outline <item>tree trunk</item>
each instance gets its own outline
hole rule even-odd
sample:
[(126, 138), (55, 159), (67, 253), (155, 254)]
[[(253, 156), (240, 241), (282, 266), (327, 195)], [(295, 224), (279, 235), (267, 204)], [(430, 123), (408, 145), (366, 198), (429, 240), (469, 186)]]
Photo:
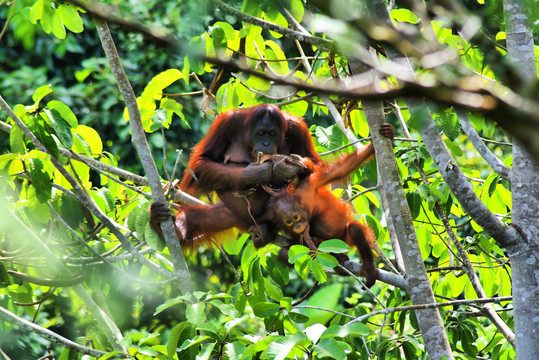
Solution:
[[(516, 344), (516, 359), (539, 359), (539, 186), (539, 165), (522, 146), (519, 141), (515, 140), (513, 145), (512, 200), (513, 207), (512, 214), (513, 225), (523, 233), (525, 240), (507, 249), (511, 260), (513, 300), (515, 322)], [(537, 79), (533, 39), (529, 23), (521, 1), (517, 0), (504, 0), (504, 6), (507, 40), (508, 55), (523, 79), (528, 80), (528, 84), (535, 83)]]

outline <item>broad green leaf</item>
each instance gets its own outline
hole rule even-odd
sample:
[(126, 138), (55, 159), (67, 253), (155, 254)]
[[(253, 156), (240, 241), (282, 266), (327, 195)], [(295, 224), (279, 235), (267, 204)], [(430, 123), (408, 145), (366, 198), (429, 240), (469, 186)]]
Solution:
[(165, 98), (167, 99), (162, 100), (159, 106), (167, 111), (167, 120), (165, 124), (163, 124), (167, 129), (172, 119), (172, 115), (175, 114), (181, 119), (183, 123), (190, 127), (189, 123), (187, 121), (183, 112), (183, 105), (175, 100), (169, 98)]
[(103, 151), (103, 145), (100, 137), (96, 130), (87, 126), (83, 125), (79, 125), (78, 127), (72, 130), (74, 134), (81, 136), (84, 141), (90, 149), (92, 155), (100, 155)]
[(148, 223), (150, 215), (149, 212), (145, 211), (140, 211), (137, 216), (136, 219), (135, 226), (138, 237), (142, 239), (147, 222)]
[(299, 313), (292, 311), (288, 313), (291, 320), (297, 323), (306, 323), (309, 319), (310, 318), (306, 316), (300, 313)]
[(242, 343), (238, 341), (233, 341), (235, 342), (230, 342), (225, 345), (225, 353), (228, 357), (229, 360), (241, 360), (244, 352), (246, 348)]
[(421, 205), (423, 200), (421, 196), (416, 192), (408, 192), (406, 195), (406, 199), (411, 212), (412, 218), (415, 219), (418, 217), (421, 211)]
[(50, 176), (43, 168), (43, 162), (39, 159), (29, 159), (27, 164), (30, 178), (32, 182), (32, 186), (36, 189), (36, 196), (40, 203), (44, 203), (48, 201), (52, 194), (52, 185)]
[(324, 266), (329, 268), (333, 268), (339, 264), (338, 260), (333, 256), (329, 254), (323, 253), (318, 253), (317, 255), (317, 259), (320, 264)]
[(79, 202), (66, 194), (62, 193), (60, 200), (58, 212), (71, 228), (78, 229), (79, 225), (83, 222), (84, 218), (84, 214), (81, 206)]
[(345, 253), (350, 251), (350, 249), (349, 245), (344, 242), (344, 241), (336, 239), (331, 239), (333, 240), (328, 240), (324, 241), (319, 245), (318, 249), (319, 251), (337, 253)]
[(283, 264), (281, 262), (276, 255), (272, 254), (274, 255), (266, 257), (267, 269), (269, 274), (273, 281), (275, 281), (278, 285), (283, 286), (289, 283), (289, 269)]
[(313, 260), (311, 263), (311, 269), (316, 280), (317, 280), (321, 283), (325, 283), (327, 280), (327, 275), (324, 270), (322, 266), (317, 260)]
[(70, 127), (75, 128), (78, 126), (78, 121), (76, 116), (70, 108), (62, 102), (57, 100), (52, 100), (47, 103), (47, 107), (50, 109), (53, 109), (57, 111), (64, 120), (68, 123)]
[(265, 283), (266, 293), (268, 297), (276, 301), (280, 301), (283, 297), (283, 294), (281, 289), (277, 286), (267, 279), (264, 279)]
[(310, 250), (306, 246), (300, 245), (294, 245), (290, 247), (288, 254), (289, 258), (289, 262), (292, 264), (294, 263), (300, 258), (308, 254), (309, 254)]
[(171, 307), (178, 304), (188, 303), (188, 305), (191, 301), (192, 294), (185, 294), (179, 296), (172, 299), (167, 300), (166, 302), (158, 306), (153, 314), (154, 316)]
[(249, 238), (249, 234), (247, 233), (243, 233), (237, 240), (233, 241), (227, 241), (223, 244), (223, 248), (228, 254), (232, 255), (236, 255), (240, 254), (241, 250), (242, 250), (245, 243)]
[(198, 325), (205, 323), (207, 318), (206, 316), (205, 309), (205, 303), (203, 302), (196, 302), (198, 303), (189, 304), (186, 309), (186, 317), (189, 322), (193, 324)]
[(391, 12), (391, 18), (396, 21), (401, 22), (406, 22), (414, 24), (416, 24), (419, 22), (419, 18), (411, 11), (407, 9), (393, 9)]
[(406, 341), (402, 343), (402, 348), (405, 355), (405, 359), (408, 360), (414, 360), (418, 359), (417, 350), (416, 346), (411, 342), (407, 341)]
[(330, 338), (325, 338), (320, 341), (315, 347), (315, 352), (318, 358), (327, 358), (327, 357), (339, 360), (346, 360), (347, 358), (345, 351), (345, 347), (343, 343), (339, 342), (334, 339)]
[(211, 343), (207, 343), (204, 345), (203, 346), (200, 352), (196, 357), (196, 360), (206, 360), (210, 359), (211, 355), (212, 352), (216, 344), (217, 343), (213, 342)]
[(21, 129), (17, 126), (12, 126), (10, 133), (10, 149), (12, 153), (24, 154), (26, 150), (26, 147), (24, 139), (24, 135)]
[(63, 24), (71, 31), (75, 33), (79, 33), (83, 31), (83, 20), (75, 9), (69, 4), (65, 3), (59, 5), (59, 11)]
[(329, 149), (333, 149), (342, 145), (343, 135), (336, 125), (332, 125), (324, 129), (321, 125), (316, 128), (316, 136), (319, 143)]
[(149, 222), (148, 221), (144, 227), (144, 239), (151, 248), (159, 252), (163, 251), (166, 245), (164, 241), (159, 235)]
[(451, 154), (456, 157), (460, 157), (463, 156), (464, 152), (463, 151), (457, 143), (453, 141), (450, 141), (450, 139), (444, 139), (444, 142), (449, 150), (450, 150)]
[(56, 11), (54, 11), (52, 15), (52, 24), (51, 22), (52, 27), (52, 31), (55, 36), (60, 39), (65, 39), (66, 35), (66, 31), (63, 23), (61, 17), (60, 12)]
[(52, 92), (51, 85), (43, 85), (36, 90), (32, 96), (33, 101), (34, 99), (35, 105), (34, 103), (35, 109), (33, 110), (37, 109), (37, 107), (42, 99), (47, 95)]
[(241, 316), (237, 310), (236, 310), (232, 304), (226, 304), (221, 301), (221, 300), (216, 299), (214, 300), (209, 301), (209, 303), (215, 306), (224, 314), (232, 318), (237, 318)]
[(73, 146), (73, 137), (69, 125), (63, 119), (57, 111), (55, 110), (44, 109), (41, 115), (46, 122), (51, 126), (59, 140), (62, 145), (68, 150)]
[(165, 88), (169, 86), (176, 81), (182, 78), (183, 76), (182, 72), (177, 69), (168, 69), (152, 78), (151, 80), (142, 93), (141, 98), (145, 100), (148, 99), (160, 100), (163, 95), (162, 93)]
[(52, 9), (50, 0), (46, 0), (45, 2), (44, 0), (43, 12), (40, 19), (40, 24), (42, 28), (45, 33), (50, 34), (52, 30), (52, 24), (55, 11)]
[(300, 332), (298, 332), (292, 336), (281, 337), (273, 341), (269, 346), (267, 352), (271, 359), (276, 360), (281, 360), (285, 359), (295, 346), (300, 343), (304, 342), (304, 335)]
[(212, 30), (211, 35), (213, 41), (213, 45), (215, 49), (219, 50), (226, 51), (227, 47), (227, 37), (225, 31), (222, 27), (218, 26), (214, 26)]
[(44, 120), (39, 116), (35, 116), (30, 119), (29, 126), (30, 129), (38, 139), (54, 157), (58, 158), (59, 152), (57, 144), (55, 140), (45, 125)]
[(301, 0), (291, 0), (290, 3), (289, 10), (293, 17), (294, 17), (300, 24), (302, 20), (304, 15), (304, 8), (303, 4)]
[[(306, 305), (309, 305), (323, 307), (324, 309), (335, 310), (339, 309), (339, 304), (342, 300), (342, 290), (343, 286), (342, 283), (333, 283), (322, 288), (314, 293), (307, 301)], [(335, 315), (324, 311), (311, 309), (307, 309), (301, 312), (310, 318), (305, 327), (318, 323), (324, 324)]]
[(40, 20), (43, 14), (44, 2), (43, 0), (39, 0), (34, 3), (30, 9), (29, 18), (32, 23), (35, 24), (37, 23), (37, 20)]
[(313, 260), (309, 254), (306, 254), (301, 257), (295, 261), (294, 266), (294, 267), (298, 273), (298, 274), (302, 279), (306, 280), (308, 276), (312, 266), (313, 262)]
[(276, 303), (266, 302), (258, 302), (253, 306), (253, 310), (254, 314), (258, 317), (265, 318), (275, 314), (279, 312), (280, 306), (280, 305)]

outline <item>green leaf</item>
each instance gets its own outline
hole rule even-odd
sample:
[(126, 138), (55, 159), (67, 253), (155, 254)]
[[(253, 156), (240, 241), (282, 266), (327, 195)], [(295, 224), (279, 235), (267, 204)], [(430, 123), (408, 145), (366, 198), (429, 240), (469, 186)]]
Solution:
[(142, 211), (140, 212), (139, 212), (136, 218), (135, 225), (136, 232), (138, 236), (142, 239), (146, 225), (149, 221), (150, 214), (146, 211)]
[(65, 39), (66, 35), (66, 31), (60, 14), (58, 11), (54, 11), (52, 15), (52, 24), (51, 22), (52, 27), (52, 31), (55, 36), (60, 39)]
[(211, 342), (213, 343), (208, 343), (203, 346), (200, 352), (196, 357), (196, 360), (206, 360), (210, 359), (211, 355), (212, 352), (216, 344), (215, 342)]
[(186, 295), (181, 295), (175, 298), (167, 300), (166, 302), (158, 306), (153, 314), (154, 316), (171, 307), (178, 304), (189, 303), (191, 299), (191, 294), (184, 294)]
[(39, 105), (40, 101), (47, 95), (52, 92), (51, 85), (45, 85), (40, 87), (36, 90), (32, 96), (32, 100), (33, 99), (35, 103), (34, 105), (36, 109)]
[(309, 319), (309, 317), (303, 314), (292, 311), (288, 313), (291, 320), (297, 323), (306, 323)]
[(144, 240), (147, 242), (148, 246), (155, 250), (159, 252), (163, 251), (166, 245), (165, 241), (160, 237), (158, 233), (152, 226), (149, 222), (149, 221), (145, 224), (144, 229)]
[(410, 192), (406, 194), (406, 197), (412, 216), (413, 219), (416, 219), (419, 215), (421, 211), (421, 205), (423, 200), (421, 196), (418, 193), (414, 192)]
[(417, 24), (419, 21), (419, 19), (414, 13), (407, 9), (393, 9), (391, 12), (391, 18), (394, 20), (401, 22), (406, 22), (414, 24)]
[(129, 214), (127, 220), (127, 225), (129, 230), (132, 231), (136, 231), (136, 222), (138, 215), (141, 211), (146, 211), (147, 213), (147, 209), (143, 209), (139, 206), (136, 206)]
[(236, 310), (232, 304), (226, 304), (221, 301), (216, 299), (217, 300), (211, 300), (209, 303), (215, 306), (224, 314), (232, 318), (239, 318), (240, 316), (239, 312)]
[(38, 139), (45, 147), (54, 157), (58, 158), (59, 152), (56, 141), (54, 139), (51, 134), (46, 127), (43, 119), (39, 116), (33, 116), (29, 126), (30, 129)]
[(280, 305), (276, 303), (266, 302), (258, 302), (253, 306), (253, 310), (254, 314), (258, 317), (265, 318), (275, 314), (280, 311)]
[(435, 202), (435, 200), (431, 194), (430, 189), (430, 187), (424, 184), (423, 184), (419, 186), (418, 186), (417, 190), (423, 199), (427, 200), (428, 202), (433, 203)]
[(316, 280), (320, 282), (321, 283), (325, 283), (327, 280), (327, 275), (322, 266), (318, 261), (312, 261), (311, 264), (311, 269)]
[(167, 122), (163, 125), (167, 128), (168, 128), (168, 124), (170, 124), (172, 116), (172, 114), (176, 114), (182, 121), (184, 123), (189, 127), (190, 127), (183, 113), (183, 105), (178, 102), (177, 101), (172, 99), (167, 98), (162, 101), (161, 102), (160, 107), (166, 110), (168, 115)]
[(291, 0), (289, 10), (292, 15), (298, 22), (300, 24), (302, 20), (304, 15), (304, 8), (303, 4), (301, 0)]
[(243, 344), (238, 341), (233, 341), (235, 342), (230, 342), (225, 345), (225, 353), (228, 357), (229, 360), (241, 360), (244, 352), (246, 348)]
[(321, 265), (326, 266), (324, 267), (332, 268), (336, 267), (339, 263), (337, 259), (333, 256), (330, 254), (322, 253), (318, 253), (317, 255), (317, 259)]
[(464, 152), (463, 151), (457, 143), (448, 139), (444, 139), (444, 142), (449, 150), (455, 157), (459, 157), (463, 156)]
[(68, 150), (73, 146), (73, 136), (71, 132), (71, 129), (67, 123), (60, 115), (56, 110), (43, 109), (42, 116), (45, 121), (51, 126), (59, 140), (62, 145)]
[(219, 26), (214, 26), (212, 30), (211, 35), (214, 47), (217, 50), (226, 50), (227, 48), (227, 37), (223, 28)]
[(21, 129), (17, 126), (12, 126), (10, 133), (10, 149), (12, 153), (23, 154), (25, 153), (26, 149), (24, 138), (24, 134)]
[(280, 301), (283, 297), (283, 294), (281, 290), (278, 286), (275, 286), (272, 282), (267, 279), (264, 279), (265, 283), (266, 293), (270, 298), (276, 301)]
[(304, 341), (304, 335), (300, 332), (296, 332), (293, 336), (281, 337), (273, 341), (269, 346), (267, 350), (270, 359), (277, 360), (282, 360), (286, 358), (296, 345)]
[(307, 278), (312, 265), (313, 260), (308, 253), (295, 261), (294, 266), (300, 277), (305, 280)]
[(305, 246), (301, 245), (294, 245), (290, 247), (288, 254), (290, 263), (293, 264), (300, 258), (308, 254), (309, 254), (310, 250)]
[(409, 360), (413, 360), (418, 359), (417, 349), (414, 344), (408, 341), (404, 341), (406, 342), (403, 342), (402, 347), (405, 357), (405, 359)]
[(103, 145), (100, 137), (96, 130), (87, 126), (79, 124), (77, 128), (73, 129), (73, 133), (79, 135), (84, 141), (88, 146), (92, 155), (100, 155), (103, 151)]
[(66, 194), (62, 193), (60, 198), (59, 209), (59, 213), (62, 217), (68, 224), (72, 229), (77, 229), (84, 219), (84, 214), (81, 206), (79, 202)]
[(324, 129), (322, 126), (317, 126), (315, 132), (318, 142), (323, 146), (329, 149), (333, 149), (342, 145), (343, 135), (340, 129), (336, 125), (332, 125)]
[(202, 324), (206, 322), (205, 303), (203, 302), (198, 302), (196, 303), (190, 304), (187, 306), (186, 313), (186, 317), (189, 322), (196, 325)]
[(319, 358), (323, 358), (327, 357), (339, 360), (346, 360), (347, 358), (345, 351), (345, 346), (341, 343), (331, 338), (325, 338), (320, 341), (315, 347), (316, 357)]
[(328, 240), (324, 241), (319, 245), (318, 249), (319, 251), (335, 253), (345, 253), (350, 251), (350, 247), (344, 241), (336, 239), (331, 239), (333, 240)]
[(52, 186), (51, 179), (48, 173), (43, 170), (43, 162), (39, 159), (28, 159), (28, 165), (29, 175), (32, 182), (32, 185), (35, 189), (37, 198), (40, 203), (44, 203), (48, 201), (51, 197), (52, 193)]
[(47, 107), (50, 109), (56, 110), (64, 120), (68, 123), (70, 127), (75, 128), (78, 126), (78, 121), (76, 116), (69, 107), (62, 102), (57, 100), (52, 100), (47, 103)]
[(59, 5), (59, 11), (63, 24), (71, 31), (75, 33), (79, 33), (83, 31), (83, 20), (75, 9), (69, 4), (64, 3)]
[(37, 24), (37, 20), (40, 20), (43, 14), (44, 5), (44, 1), (42, 0), (37, 0), (30, 9), (29, 18), (29, 19), (33, 24)]
[(289, 283), (289, 275), (290, 273), (288, 268), (279, 260), (277, 255), (273, 254), (266, 258), (267, 268), (269, 274), (273, 281), (275, 281), (278, 285), (283, 286)]

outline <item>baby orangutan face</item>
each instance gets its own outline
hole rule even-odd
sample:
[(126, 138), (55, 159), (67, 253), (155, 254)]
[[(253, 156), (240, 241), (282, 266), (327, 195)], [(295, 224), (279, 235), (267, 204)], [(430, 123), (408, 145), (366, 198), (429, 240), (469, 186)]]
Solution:
[(282, 229), (286, 229), (291, 235), (302, 235), (308, 226), (308, 221), (309, 217), (307, 213), (300, 203), (293, 196), (287, 196), (285, 197), (281, 197), (275, 204), (274, 211), (277, 215), (278, 220), (281, 224)]

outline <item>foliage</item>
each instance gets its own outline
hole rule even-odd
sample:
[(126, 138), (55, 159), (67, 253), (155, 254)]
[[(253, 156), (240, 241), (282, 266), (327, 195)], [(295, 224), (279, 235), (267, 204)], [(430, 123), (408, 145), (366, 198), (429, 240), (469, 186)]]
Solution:
[[(148, 267), (125, 248), (114, 233), (82, 204), (73, 187), (51, 160), (51, 154), (107, 217), (114, 221), (139, 253), (167, 273), (173, 268), (169, 251), (148, 224), (148, 187), (129, 180), (121, 183), (117, 174), (107, 175), (72, 154), (90, 157), (110, 166), (141, 171), (129, 142), (128, 116), (95, 35), (95, 28), (87, 12), (69, 2), (25, 0), (0, 4), (2, 18), (14, 12), (2, 41), (14, 46), (0, 51), (6, 71), (0, 75), (1, 93), (13, 110), (50, 154), (43, 153), (4, 111), (0, 113), (0, 121), (10, 125), (0, 156), (0, 250), (0, 307), (78, 343), (108, 353), (103, 359), (127, 353), (138, 359), (293, 359), (297, 358), (366, 359), (422, 359), (427, 357), (414, 312), (408, 309), (374, 315), (360, 322), (357, 318), (377, 310), (412, 305), (404, 289), (378, 281), (368, 293), (356, 279), (327, 275), (338, 264), (331, 253), (348, 252), (346, 244), (329, 240), (314, 253), (299, 244), (290, 250), (291, 269), (278, 262), (276, 244), (256, 250), (247, 236), (234, 233), (222, 247), (193, 249), (187, 258), (198, 291), (183, 295), (175, 281)], [(319, 153), (331, 152), (326, 159), (341, 153), (349, 141), (337, 125), (328, 125), (329, 112), (321, 97), (243, 72), (228, 71), (204, 117), (198, 109), (202, 96), (180, 97), (175, 94), (199, 90), (197, 79), (208, 88), (218, 67), (197, 57), (194, 50), (235, 60), (245, 40), (245, 55), (241, 60), (250, 68), (263, 66), (272, 76), (300, 81), (314, 74), (323, 85), (348, 77), (346, 53), (302, 43), (312, 69), (296, 66), (300, 52), (290, 38), (210, 9), (205, 13), (198, 2), (150, 1), (113, 2), (123, 15), (177, 32), (182, 47), (178, 56), (119, 26), (112, 29), (135, 91), (142, 118), (160, 168), (170, 174), (175, 160), (174, 149), (188, 150), (210, 124), (211, 114), (268, 101), (308, 121)], [(435, 295), (440, 299), (478, 299), (477, 290), (464, 272), (462, 256), (447, 232), (445, 218), (474, 267), (487, 298), (511, 296), (511, 269), (506, 253), (462, 207), (440, 175), (417, 130), (421, 120), (413, 117), (401, 100), (386, 106), (387, 120), (403, 134), (401, 115), (414, 140), (395, 142), (395, 154), (422, 255)], [(492, 213), (509, 223), (512, 206), (510, 183), (491, 170), (472, 148), (453, 108), (434, 104), (436, 124), (457, 164), (472, 181), (474, 192)], [(440, 308), (455, 358), (513, 359), (514, 350), (489, 319), (483, 318), (473, 305), (465, 304)], [(349, 182), (332, 190), (349, 201), (374, 231), (381, 253), (378, 268), (392, 272), (395, 259), (378, 191), (359, 194), (377, 182), (374, 161), (353, 175)], [(487, 36), (495, 41), (496, 48), (488, 48), (454, 33), (450, 17), (431, 21), (439, 43), (457, 51), (461, 66), (499, 82), (501, 70), (490, 67), (492, 52), (504, 53), (502, 24), (489, 24)], [(0, 349), (12, 358), (31, 359), (46, 355), (48, 345), (58, 359), (94, 358), (54, 343), (4, 320), (0, 324)], [(506, 134), (480, 114), (469, 114), (476, 131), (491, 141), (487, 147), (509, 167), (512, 161)], [(298, 0), (282, 2), (297, 22), (313, 25), (313, 30), (351, 25), (318, 13), (317, 9)], [(352, 98), (332, 96), (351, 131), (361, 138), (369, 135), (361, 103), (355, 107)], [(290, 22), (273, 2), (244, 0), (239, 6), (246, 13), (287, 28)], [(398, 29), (418, 26), (418, 16), (406, 8), (395, 8), (390, 14)], [(512, 326), (511, 300), (493, 304), (503, 321)], [(451, 69), (446, 63), (437, 69), (419, 68), (416, 75), (426, 78)], [(498, 19), (503, 18), (502, 8), (486, 7)], [(305, 302), (295, 304), (313, 286), (315, 291)], [(486, 16), (481, 6), (473, 16)], [(118, 328), (120, 339), (111, 335)]]

